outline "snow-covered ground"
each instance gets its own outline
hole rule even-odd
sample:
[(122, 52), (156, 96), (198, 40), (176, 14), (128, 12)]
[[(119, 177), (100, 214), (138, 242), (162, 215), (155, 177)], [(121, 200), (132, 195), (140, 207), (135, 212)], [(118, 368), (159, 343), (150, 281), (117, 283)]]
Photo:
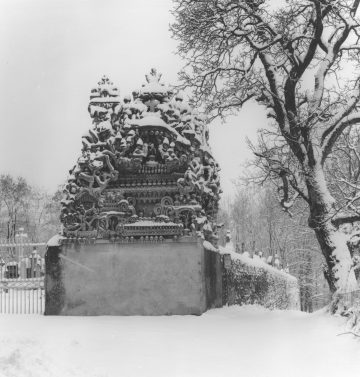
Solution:
[(0, 376), (33, 377), (70, 376), (153, 377), (188, 377), (223, 377), (272, 377), (305, 377), (358, 376), (360, 368), (360, 339), (350, 335), (336, 336), (345, 331), (343, 320), (319, 312), (311, 315), (294, 311), (271, 311), (253, 306), (243, 307), (230, 307), (212, 310), (201, 316), (143, 317), (54, 317), (10, 315), (0, 315)]

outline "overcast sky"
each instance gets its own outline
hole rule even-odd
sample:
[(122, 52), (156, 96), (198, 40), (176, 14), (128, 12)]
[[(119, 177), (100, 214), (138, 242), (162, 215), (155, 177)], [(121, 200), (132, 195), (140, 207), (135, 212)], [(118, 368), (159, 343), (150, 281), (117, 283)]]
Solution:
[[(122, 96), (129, 94), (144, 82), (144, 76), (153, 66), (163, 73), (164, 82), (171, 84), (177, 83), (177, 73), (184, 63), (175, 54), (176, 42), (171, 39), (169, 31), (171, 0), (89, 0), (0, 0), (0, 113), (1, 121), (0, 154), (0, 173), (24, 176), (30, 183), (51, 191), (64, 182), (68, 171), (75, 163), (81, 149), (81, 135), (92, 125), (87, 110), (90, 90), (105, 73), (119, 88)], [(264, 114), (255, 104), (243, 109), (239, 115), (228, 120), (226, 124), (216, 123), (210, 126), (210, 140), (213, 151), (222, 168), (222, 183), (225, 195), (233, 193), (232, 182), (241, 172), (241, 164), (252, 155), (246, 148), (245, 137), (256, 138), (256, 129), (266, 121)]]

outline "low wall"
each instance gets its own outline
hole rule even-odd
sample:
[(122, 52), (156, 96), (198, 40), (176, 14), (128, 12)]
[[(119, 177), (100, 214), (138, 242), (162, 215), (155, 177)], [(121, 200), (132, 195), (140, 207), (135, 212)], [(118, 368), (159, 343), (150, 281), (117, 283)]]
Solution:
[(178, 241), (157, 243), (132, 243), (124, 244), (102, 243), (78, 245), (49, 246), (46, 255), (46, 271), (45, 286), (46, 292), (45, 315), (152, 315), (191, 314), (200, 315), (209, 307), (219, 305), (219, 296), (221, 299), (221, 288), (217, 294), (217, 299), (211, 296), (211, 285), (218, 280), (211, 269), (211, 256), (196, 239), (190, 237)]
[(246, 256), (232, 252), (227, 254), (231, 256), (231, 261), (223, 276), (223, 303), (230, 305), (240, 305), (257, 304), (272, 309), (300, 309), (300, 303), (298, 282), (296, 278), (267, 264), (259, 259), (252, 259)]

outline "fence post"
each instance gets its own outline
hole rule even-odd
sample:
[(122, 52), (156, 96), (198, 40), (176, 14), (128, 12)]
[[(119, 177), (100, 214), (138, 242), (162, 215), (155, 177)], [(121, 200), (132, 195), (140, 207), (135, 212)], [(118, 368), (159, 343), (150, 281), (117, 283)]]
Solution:
[(62, 276), (62, 262), (60, 256), (61, 250), (61, 246), (48, 246), (45, 256), (45, 268), (46, 272), (45, 279), (45, 315), (56, 315), (60, 314), (62, 309), (64, 305), (64, 297), (65, 293)]

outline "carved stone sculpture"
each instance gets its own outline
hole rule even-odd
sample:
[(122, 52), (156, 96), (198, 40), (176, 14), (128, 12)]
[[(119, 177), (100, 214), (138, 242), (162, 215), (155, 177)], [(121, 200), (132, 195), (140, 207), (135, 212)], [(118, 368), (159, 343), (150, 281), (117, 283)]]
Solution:
[(96, 88), (91, 91), (89, 109), (93, 124), (90, 130), (82, 136), (82, 154), (71, 171), (64, 192), (65, 196), (62, 202), (61, 220), (63, 225), (63, 234), (68, 240), (105, 238), (110, 240), (129, 241), (163, 240), (171, 237), (176, 238), (192, 233), (201, 235), (211, 242), (216, 228), (214, 221), (217, 211), (220, 192), (219, 167), (212, 156), (208, 142), (208, 130), (205, 117), (200, 114), (185, 101), (182, 93), (175, 93), (161, 82), (161, 75), (153, 69), (146, 77), (147, 82), (131, 96), (126, 96), (122, 101), (118, 90), (108, 78), (103, 77)]

